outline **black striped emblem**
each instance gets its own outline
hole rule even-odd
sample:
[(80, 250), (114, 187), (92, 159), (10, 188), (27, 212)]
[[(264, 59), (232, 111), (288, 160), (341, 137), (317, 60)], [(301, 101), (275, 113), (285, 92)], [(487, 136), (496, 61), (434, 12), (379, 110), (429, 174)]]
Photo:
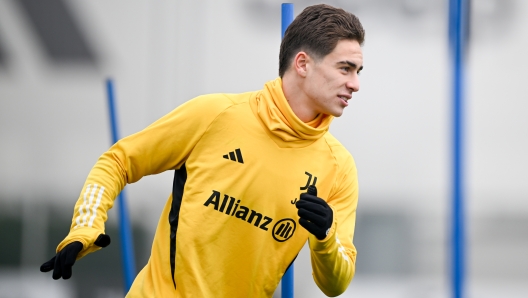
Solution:
[(274, 226), (272, 231), (272, 235), (275, 240), (279, 242), (283, 242), (289, 239), (293, 236), (294, 233), (296, 228), (296, 221), (290, 218), (286, 218), (277, 222)]
[(243, 163), (244, 163), (242, 155), (240, 148), (238, 148), (234, 151), (232, 151), (227, 154), (223, 155), (224, 160), (225, 159), (229, 159), (236, 162)]

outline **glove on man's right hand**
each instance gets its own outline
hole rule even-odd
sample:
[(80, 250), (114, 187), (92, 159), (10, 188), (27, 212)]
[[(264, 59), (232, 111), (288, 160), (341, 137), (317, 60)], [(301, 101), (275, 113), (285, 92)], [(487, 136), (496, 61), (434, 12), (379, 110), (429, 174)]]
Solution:
[[(52, 278), (56, 280), (60, 279), (61, 277), (64, 279), (69, 279), (72, 275), (72, 267), (76, 261), (77, 255), (83, 250), (83, 245), (80, 241), (76, 241), (69, 244), (65, 247), (59, 252), (50, 260), (41, 265), (40, 270), (42, 272), (48, 272), (53, 270)], [(100, 234), (94, 244), (101, 247), (105, 247), (109, 245), (111, 240), (109, 236), (104, 234)]]

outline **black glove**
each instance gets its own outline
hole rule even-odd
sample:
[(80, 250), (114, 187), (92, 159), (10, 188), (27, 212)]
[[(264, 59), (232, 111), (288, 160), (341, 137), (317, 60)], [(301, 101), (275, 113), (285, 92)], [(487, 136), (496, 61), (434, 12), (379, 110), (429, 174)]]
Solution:
[(317, 191), (315, 186), (309, 186), (307, 193), (301, 193), (299, 201), (295, 204), (298, 209), (299, 220), (299, 224), (320, 240), (322, 240), (326, 237), (333, 222), (333, 212), (329, 205), (322, 199), (317, 196)]
[[(56, 280), (60, 279), (61, 277), (64, 279), (69, 279), (72, 275), (72, 267), (76, 261), (76, 257), (83, 248), (83, 243), (76, 241), (69, 244), (65, 247), (59, 252), (50, 260), (41, 265), (40, 270), (42, 272), (48, 272), (54, 269), (53, 273), (52, 278)], [(105, 247), (109, 245), (111, 241), (109, 236), (104, 234), (100, 234), (94, 244), (101, 247)]]

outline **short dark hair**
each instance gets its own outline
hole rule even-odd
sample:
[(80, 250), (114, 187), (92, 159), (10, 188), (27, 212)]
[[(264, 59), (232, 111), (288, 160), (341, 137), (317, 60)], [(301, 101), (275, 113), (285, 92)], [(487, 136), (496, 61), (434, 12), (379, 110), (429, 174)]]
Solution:
[(356, 40), (361, 46), (364, 42), (365, 32), (358, 18), (353, 14), (342, 9), (333, 7), (329, 5), (322, 4), (306, 7), (295, 19), (289, 26), (285, 32), (280, 48), (279, 61), (279, 76), (282, 77), (290, 65), (295, 55), (300, 51), (305, 51), (315, 59), (319, 59), (324, 57), (333, 51), (339, 41), (345, 39), (352, 40)]

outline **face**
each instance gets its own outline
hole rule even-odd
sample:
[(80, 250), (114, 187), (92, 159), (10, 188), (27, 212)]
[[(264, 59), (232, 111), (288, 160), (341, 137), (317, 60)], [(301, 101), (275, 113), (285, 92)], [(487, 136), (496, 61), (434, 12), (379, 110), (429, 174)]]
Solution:
[(348, 106), (348, 102), (352, 97), (353, 92), (359, 91), (359, 80), (358, 76), (363, 67), (363, 57), (361, 47), (357, 41), (353, 40), (340, 40), (333, 51), (323, 58), (318, 60), (307, 58), (305, 78), (303, 88), (306, 98), (307, 108), (316, 114), (322, 113), (338, 117), (342, 115), (344, 108)]

